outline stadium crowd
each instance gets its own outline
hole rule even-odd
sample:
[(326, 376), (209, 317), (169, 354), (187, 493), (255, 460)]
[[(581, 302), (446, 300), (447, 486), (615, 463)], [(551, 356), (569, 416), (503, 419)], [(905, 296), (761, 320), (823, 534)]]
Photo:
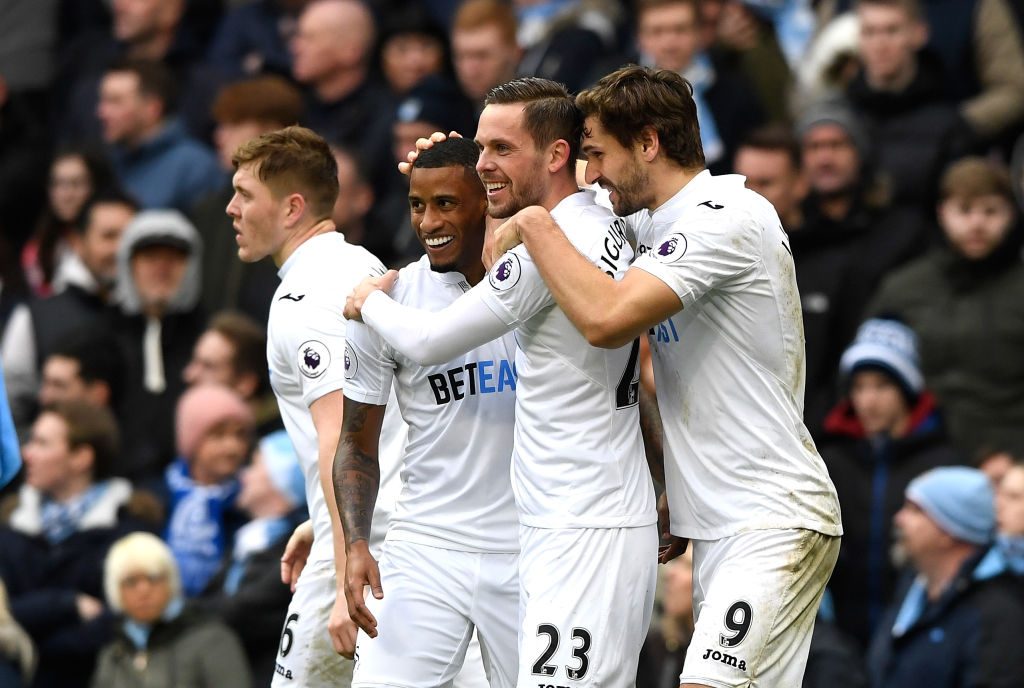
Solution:
[[(338, 231), (391, 266), (405, 265), (423, 253), (409, 222), (408, 179), (396, 170), (418, 138), (449, 129), (471, 136), (488, 90), (520, 74), (564, 82), (573, 93), (630, 62), (681, 72), (692, 85), (705, 157), (712, 173), (737, 173), (775, 206), (790, 241), (800, 293), (806, 341), (805, 419), (839, 494), (845, 535), (812, 643), (805, 687), (1024, 686), (1024, 357), (1024, 4), (1018, 0), (68, 0), (8, 0), (0, 27), (0, 346), (7, 395), (25, 466), (0, 502), (0, 686), (48, 687), (166, 685), (267, 686), (288, 636), (281, 631), (291, 592), (280, 580), (280, 558), (292, 529), (305, 518), (305, 481), (280, 419), (267, 374), (265, 323), (279, 277), (271, 262), (241, 263), (228, 215), (234, 149), (258, 134), (300, 122), (330, 141), (337, 161), (340, 191), (332, 217)], [(663, 566), (657, 613), (641, 658), (638, 687), (675, 687), (693, 624), (689, 559)]]

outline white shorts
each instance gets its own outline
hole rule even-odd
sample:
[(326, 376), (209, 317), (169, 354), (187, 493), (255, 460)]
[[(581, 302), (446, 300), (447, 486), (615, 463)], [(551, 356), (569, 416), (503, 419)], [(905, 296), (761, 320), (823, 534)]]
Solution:
[(517, 624), (519, 599), (518, 554), (461, 552), (405, 541), (390, 540), (385, 543), (379, 564), (384, 597), (380, 601), (367, 594), (367, 606), (377, 620), (378, 637), (371, 639), (360, 631), (357, 641), (357, 657), (352, 685), (357, 687), (432, 688), (451, 685), (463, 664), (475, 629), (478, 637), (488, 681), (492, 688), (514, 687), (517, 664)]
[(335, 601), (336, 587), (333, 561), (312, 563), (304, 569), (299, 579), (287, 613), (279, 645), (272, 687), (333, 688), (347, 688), (351, 681), (353, 663), (335, 652), (328, 631), (328, 621)]
[(752, 531), (714, 541), (693, 540), (693, 594), (695, 631), (687, 652), (680, 683), (692, 683), (719, 688), (778, 688), (801, 685), (818, 606), (838, 557), (840, 538), (802, 529)]
[(541, 529), (522, 526), (520, 569), (523, 610), (520, 641), (518, 688), (599, 686), (603, 688), (627, 688), (635, 685), (639, 654), (650, 624), (656, 583), (658, 539), (656, 525), (617, 529)]

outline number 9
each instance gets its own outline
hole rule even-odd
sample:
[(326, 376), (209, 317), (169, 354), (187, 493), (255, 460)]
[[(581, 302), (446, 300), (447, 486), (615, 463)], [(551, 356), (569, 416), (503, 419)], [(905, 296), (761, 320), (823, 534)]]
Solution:
[(720, 643), (723, 647), (730, 648), (738, 646), (745, 638), (750, 628), (752, 615), (752, 609), (749, 603), (742, 601), (737, 601), (726, 612), (724, 624), (728, 630), (733, 631), (732, 635), (720, 634)]

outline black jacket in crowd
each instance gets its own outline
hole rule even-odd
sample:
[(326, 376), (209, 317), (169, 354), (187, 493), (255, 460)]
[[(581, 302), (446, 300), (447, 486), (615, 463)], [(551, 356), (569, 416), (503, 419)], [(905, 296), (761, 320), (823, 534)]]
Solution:
[(826, 419), (825, 428), (827, 435), (820, 445), (820, 452), (826, 464), (840, 500), (844, 532), (838, 561), (829, 584), (835, 606), (837, 625), (866, 648), (873, 631), (891, 600), (899, 574), (890, 561), (890, 553), (893, 543), (893, 517), (903, 504), (905, 489), (911, 480), (931, 468), (962, 463), (962, 457), (947, 440), (931, 394), (923, 393), (913, 410), (908, 435), (895, 439), (866, 436), (848, 401), (841, 402)]

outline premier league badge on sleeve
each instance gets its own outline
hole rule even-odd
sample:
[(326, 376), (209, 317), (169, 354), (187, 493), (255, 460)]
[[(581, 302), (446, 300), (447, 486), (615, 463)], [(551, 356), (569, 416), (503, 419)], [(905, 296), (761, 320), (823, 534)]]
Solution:
[(519, 280), (521, 276), (521, 267), (518, 256), (513, 253), (506, 253), (491, 269), (488, 275), (488, 280), (493, 289), (500, 291), (504, 291), (513, 287)]
[(674, 233), (668, 235), (661, 241), (653, 251), (657, 259), (663, 262), (674, 262), (683, 256), (687, 249), (687, 241), (684, 235), (680, 233)]
[(329, 350), (322, 342), (315, 340), (310, 340), (301, 344), (298, 351), (298, 367), (301, 373), (308, 378), (315, 379), (321, 376), (329, 367), (331, 358)]
[(353, 379), (358, 369), (358, 361), (355, 353), (347, 343), (346, 345), (344, 355), (344, 377), (347, 379)]

